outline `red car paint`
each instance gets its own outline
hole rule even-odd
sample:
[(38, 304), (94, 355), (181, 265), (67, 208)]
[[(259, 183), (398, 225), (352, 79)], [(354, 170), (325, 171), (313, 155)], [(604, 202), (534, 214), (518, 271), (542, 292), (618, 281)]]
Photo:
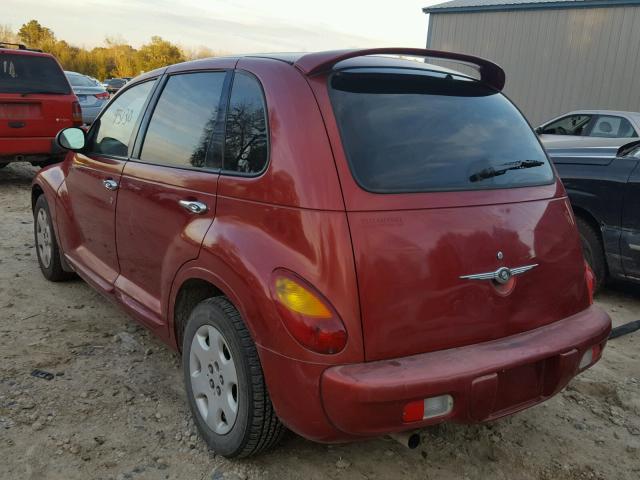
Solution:
[[(263, 87), (268, 111), (270, 164), (261, 176), (245, 177), (147, 164), (136, 161), (69, 153), (64, 163), (44, 169), (34, 180), (34, 196), (46, 194), (65, 261), (87, 281), (175, 348), (179, 348), (180, 333), (175, 300), (195, 284), (206, 282), (228, 298), (239, 310), (257, 346), (273, 405), (282, 421), (295, 432), (318, 441), (342, 441), (413, 428), (444, 421), (475, 422), (488, 420), (523, 409), (553, 395), (579, 372), (578, 365), (586, 349), (604, 345), (610, 329), (609, 317), (591, 303), (574, 218), (559, 179), (547, 185), (520, 188), (420, 193), (378, 194), (361, 189), (351, 174), (328, 92), (327, 79), (336, 64), (385, 66), (387, 59), (356, 58), (368, 53), (409, 53), (427, 55), (427, 50), (388, 50), (317, 53), (290, 59), (252, 56), (201, 60), (154, 71), (130, 82), (118, 95), (149, 78), (195, 70), (238, 70), (253, 73)], [(348, 335), (346, 346), (335, 354), (319, 354), (300, 345), (286, 329), (272, 295), (272, 273), (280, 268), (293, 273), (315, 288), (339, 315)], [(403, 407), (411, 402), (442, 393), (453, 396), (453, 411), (436, 419), (404, 423)], [(493, 282), (470, 282), (459, 276), (534, 263), (538, 267), (501, 288)], [(183, 198), (205, 202), (210, 210), (197, 217), (176, 205)], [(480, 62), (486, 82), (499, 85), (501, 77), (494, 65)], [(107, 179), (120, 183), (117, 191), (108, 191), (101, 185)]]
[[(23, 48), (6, 48), (0, 43), (0, 83), (0, 163), (7, 163), (13, 161), (29, 161), (35, 163), (41, 163), (63, 158), (65, 152), (55, 144), (54, 139), (58, 131), (64, 128), (82, 124), (80, 105), (68, 82), (59, 63), (52, 55)], [(58, 93), (24, 93), (27, 91), (14, 92), (12, 88), (5, 88), (4, 83), (13, 73), (11, 62), (12, 58), (27, 61), (34, 59), (44, 59), (52, 63), (51, 68), (59, 74), (59, 80), (66, 88)], [(23, 81), (18, 70), (16, 84)], [(46, 85), (48, 79), (42, 78), (42, 85)], [(28, 89), (26, 81), (23, 85)]]

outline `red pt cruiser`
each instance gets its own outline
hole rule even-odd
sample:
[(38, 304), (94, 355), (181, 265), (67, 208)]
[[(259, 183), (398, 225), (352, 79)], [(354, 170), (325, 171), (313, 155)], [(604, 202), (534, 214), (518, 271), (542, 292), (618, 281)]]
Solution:
[[(38, 258), (45, 277), (56, 282), (75, 272), (181, 353), (188, 400), (201, 435), (216, 452), (229, 457), (253, 455), (277, 443), (285, 427), (319, 442), (338, 442), (415, 429), (445, 421), (468, 423), (491, 420), (527, 408), (556, 394), (571, 378), (599, 360), (610, 329), (610, 318), (592, 303), (592, 277), (584, 262), (574, 218), (565, 191), (528, 123), (501, 91), (505, 73), (493, 63), (466, 55), (418, 49), (377, 49), (300, 54), (216, 58), (180, 64), (147, 73), (128, 83), (105, 109), (87, 133), (74, 127), (59, 132), (58, 143), (70, 151), (64, 162), (39, 172), (32, 192)], [(397, 54), (451, 59), (477, 68), (480, 79), (429, 64), (373, 54)]]

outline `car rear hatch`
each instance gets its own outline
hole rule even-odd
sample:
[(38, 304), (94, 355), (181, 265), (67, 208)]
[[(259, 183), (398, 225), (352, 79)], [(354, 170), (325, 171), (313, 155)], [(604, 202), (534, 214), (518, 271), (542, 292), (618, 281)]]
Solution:
[(573, 217), (563, 189), (535, 135), (518, 110), (498, 91), (472, 79), (446, 72), (376, 68), (354, 68), (334, 72), (327, 81), (333, 117), (327, 122), (341, 179), (354, 250), (359, 289), (366, 360), (379, 360), (452, 348), (500, 338), (546, 325), (581, 311), (589, 305), (580, 245)]
[(0, 55), (0, 137), (53, 137), (60, 129), (73, 124), (73, 113), (72, 106), (75, 98), (59, 64), (52, 57), (2, 51)]

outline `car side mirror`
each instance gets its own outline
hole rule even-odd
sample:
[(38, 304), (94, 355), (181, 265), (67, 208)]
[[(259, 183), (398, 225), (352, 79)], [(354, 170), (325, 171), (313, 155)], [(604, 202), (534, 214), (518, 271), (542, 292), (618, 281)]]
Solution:
[(86, 139), (86, 132), (80, 128), (74, 127), (62, 129), (56, 136), (56, 143), (61, 147), (68, 150), (77, 151), (81, 150), (85, 147)]

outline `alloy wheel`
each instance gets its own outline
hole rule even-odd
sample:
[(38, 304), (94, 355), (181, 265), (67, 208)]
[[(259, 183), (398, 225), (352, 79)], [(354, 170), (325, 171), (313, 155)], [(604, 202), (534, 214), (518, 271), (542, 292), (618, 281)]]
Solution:
[(37, 247), (40, 259), (44, 267), (48, 268), (51, 262), (52, 256), (52, 237), (47, 213), (45, 209), (42, 208), (38, 211), (36, 223), (36, 239)]
[(238, 384), (236, 366), (227, 342), (220, 331), (211, 325), (203, 325), (196, 332), (191, 343), (189, 371), (190, 375), (190, 385), (199, 413), (209, 427), (216, 433), (220, 435), (226, 434), (233, 428), (238, 414)]

